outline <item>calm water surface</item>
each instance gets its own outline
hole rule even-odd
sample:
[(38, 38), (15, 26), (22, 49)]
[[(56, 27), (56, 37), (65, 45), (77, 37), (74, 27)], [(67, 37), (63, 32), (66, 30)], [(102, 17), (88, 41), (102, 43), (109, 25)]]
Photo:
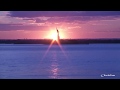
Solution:
[(19, 44), (1, 44), (0, 47), (0, 79), (120, 79), (120, 44), (95, 44), (83, 45), (85, 44), (79, 45), (62, 45), (61, 48), (56, 45), (52, 45), (48, 50), (49, 45), (35, 44), (23, 44), (25, 45)]

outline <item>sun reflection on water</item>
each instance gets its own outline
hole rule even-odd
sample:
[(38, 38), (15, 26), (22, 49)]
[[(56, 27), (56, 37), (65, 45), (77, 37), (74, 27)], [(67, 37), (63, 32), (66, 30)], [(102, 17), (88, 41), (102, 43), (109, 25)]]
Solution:
[[(53, 76), (49, 78), (58, 78), (58, 70), (59, 72), (58, 64), (58, 60), (60, 58), (57, 58), (56, 54), (57, 56), (57, 51), (55, 50), (53, 54), (50, 55), (53, 55), (52, 59), (51, 63), (52, 62), (50, 67), (51, 69), (52, 75), (50, 76)], [(64, 55), (66, 60), (68, 60), (68, 57), (63, 49), (63, 48), (60, 41), (59, 34), (59, 32), (56, 28), (58, 36), (57, 40), (53, 39), (48, 47), (48, 48), (43, 56), (41, 61), (43, 61), (47, 55), (50, 50), (51, 47), (54, 47), (54, 44), (58, 44), (57, 45), (61, 50)], [(58, 53), (58, 55), (59, 55), (59, 54)]]
[(56, 79), (58, 78), (58, 70), (59, 72), (58, 64), (58, 60), (56, 55), (56, 51), (54, 51), (52, 59), (53, 59), (51, 65), (51, 74), (52, 72), (51, 78)]

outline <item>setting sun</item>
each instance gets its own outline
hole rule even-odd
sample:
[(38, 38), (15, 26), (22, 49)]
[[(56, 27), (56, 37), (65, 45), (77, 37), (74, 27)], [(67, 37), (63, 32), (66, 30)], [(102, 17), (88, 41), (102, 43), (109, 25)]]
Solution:
[(57, 40), (57, 36), (56, 32), (52, 32), (54, 33), (51, 33), (51, 39), (56, 40)]
[[(53, 29), (50, 30), (49, 33), (47, 33), (47, 35), (44, 36), (49, 39), (52, 39), (52, 40), (58, 40), (58, 35), (60, 39), (62, 39), (65, 38), (65, 35), (64, 34), (65, 32), (62, 32), (62, 30), (61, 29), (58, 29), (58, 33), (57, 30)], [(58, 34), (59, 33), (59, 34)]]
[(57, 40), (57, 35), (56, 31), (51, 31), (49, 35), (50, 39)]

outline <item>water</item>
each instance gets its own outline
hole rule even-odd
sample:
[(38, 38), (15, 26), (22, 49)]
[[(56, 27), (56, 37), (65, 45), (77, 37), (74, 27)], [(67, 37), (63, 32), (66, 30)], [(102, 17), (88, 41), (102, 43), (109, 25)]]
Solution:
[(97, 44), (83, 45), (85, 44), (79, 45), (62, 45), (60, 49), (60, 47), (56, 45), (52, 45), (50, 48), (49, 45), (35, 44), (1, 44), (0, 47), (0, 79), (120, 79), (120, 44)]

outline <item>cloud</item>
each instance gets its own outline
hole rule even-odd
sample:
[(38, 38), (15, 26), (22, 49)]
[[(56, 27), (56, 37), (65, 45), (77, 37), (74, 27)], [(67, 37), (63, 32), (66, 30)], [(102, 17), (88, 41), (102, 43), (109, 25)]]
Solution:
[(55, 18), (57, 17), (52, 17), (46, 20), (36, 19), (36, 23), (43, 23), (47, 22), (56, 23), (60, 23), (64, 22), (68, 23), (77, 22), (81, 23), (82, 21), (82, 23), (85, 22), (86, 22), (94, 20), (114, 20), (118, 18), (120, 18), (120, 17), (116, 16), (118, 17), (109, 16), (103, 17), (105, 16), (76, 16), (72, 17), (59, 17)]
[(48, 28), (48, 26), (33, 26), (29, 25), (15, 24), (0, 24), (0, 31), (4, 31), (13, 30), (34, 30), (32, 31), (39, 30), (47, 30)]
[(53, 23), (51, 24), (59, 23), (57, 24), (64, 23), (72, 23), (85, 24), (90, 21), (101, 20), (114, 20), (120, 18), (120, 11), (10, 11), (9, 14), (6, 15), (12, 18), (18, 18), (20, 19), (15, 19), (20, 21), (21, 18), (21, 20), (22, 22), (26, 22), (26, 24), (29, 24), (30, 22), (35, 24), (40, 23), (40, 25), (43, 25), (44, 22), (44, 25), (47, 25), (47, 23)]
[(84, 12), (80, 15), (85, 16), (115, 16), (120, 15), (120, 11), (87, 11), (85, 12)]
[(106, 31), (106, 30), (102, 31), (94, 31), (97, 32), (110, 32), (108, 33), (113, 32), (120, 32), (120, 30), (116, 31), (118, 30), (113, 31), (109, 30)]
[(63, 16), (70, 16), (68, 15), (72, 16), (75, 16), (76, 15), (75, 11), (66, 11), (68, 12), (64, 11), (11, 11), (9, 15), (8, 13), (8, 16), (15, 17), (30, 17), (28, 18), (37, 17), (42, 17), (40, 16), (44, 17), (43, 16), (47, 17), (51, 17), (58, 16), (58, 17)]
[(0, 11), (0, 16), (5, 16), (9, 14), (11, 12), (7, 11)]
[(10, 13), (6, 15), (13, 17), (19, 17), (23, 18), (28, 17), (26, 18), (40, 17), (44, 17), (42, 16), (47, 17), (59, 17), (74, 16), (115, 16), (120, 15), (120, 11), (10, 11)]
[[(110, 25), (107, 23), (111, 20), (115, 20), (111, 22), (116, 22), (117, 19), (120, 19), (120, 11), (10, 11), (4, 14), (2, 12), (0, 17), (0, 31), (13, 30), (48, 30), (49, 27), (60, 27), (65, 28), (70, 27), (72, 29), (79, 29), (78, 27), (82, 25), (82, 24), (86, 25), (87, 24), (91, 24), (95, 26), (96, 25), (101, 25), (101, 27), (106, 24)], [(104, 24), (104, 23), (98, 23), (103, 20), (105, 22), (104, 20), (108, 20), (109, 21)], [(91, 25), (90, 28), (92, 27), (93, 28)], [(118, 26), (117, 23), (116, 25)], [(115, 27), (114, 23), (113, 24), (114, 25)], [(5, 15), (7, 16), (4, 16)], [(97, 26), (96, 27), (97, 29)]]

